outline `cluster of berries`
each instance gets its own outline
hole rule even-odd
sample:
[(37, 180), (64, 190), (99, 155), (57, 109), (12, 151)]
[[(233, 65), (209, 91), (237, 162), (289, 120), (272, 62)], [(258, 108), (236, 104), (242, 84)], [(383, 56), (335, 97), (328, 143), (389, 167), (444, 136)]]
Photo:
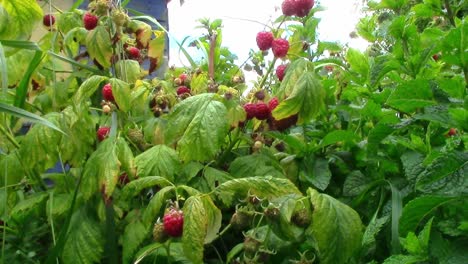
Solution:
[(274, 97), (267, 104), (263, 102), (252, 103), (248, 103), (243, 106), (246, 113), (246, 119), (249, 120), (255, 118), (259, 120), (267, 120), (268, 123), (271, 130), (284, 130), (296, 124), (297, 120), (297, 115), (293, 115), (289, 117), (283, 119), (277, 120), (272, 116), (272, 112), (279, 104), (278, 98)]
[(281, 7), (282, 11), (285, 16), (292, 16), (303, 17), (307, 16), (314, 5), (314, 0), (284, 0)]
[(184, 73), (182, 73), (178, 77), (174, 79), (174, 83), (177, 87), (176, 92), (178, 96), (184, 98), (190, 96), (191, 91), (189, 87), (188, 88), (190, 81), (189, 83), (188, 75)]
[(285, 39), (281, 38), (275, 38), (272, 32), (268, 31), (262, 31), (256, 34), (256, 41), (257, 45), (260, 50), (265, 51), (269, 50), (271, 48), (273, 53), (276, 58), (282, 58), (286, 56), (288, 52), (289, 48), (289, 41)]

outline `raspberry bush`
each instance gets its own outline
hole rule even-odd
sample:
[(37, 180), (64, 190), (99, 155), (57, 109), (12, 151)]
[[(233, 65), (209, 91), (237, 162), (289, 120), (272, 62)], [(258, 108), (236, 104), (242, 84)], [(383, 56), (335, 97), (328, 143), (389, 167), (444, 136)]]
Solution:
[[(237, 66), (236, 57), (222, 42), (222, 20), (200, 19), (196, 26), (206, 31), (190, 44), (201, 53), (193, 58), (183, 44), (178, 44), (189, 65), (163, 69), (164, 42), (170, 33), (154, 19), (125, 9), (124, 1), (92, 0), (87, 9), (59, 10), (44, 15), (34, 0), (0, 0), (0, 208), (0, 229), (2, 240), (2, 261), (14, 263), (251, 263), (466, 263), (467, 223), (467, 93), (468, 75), (465, 6), (462, 1), (392, 1), (368, 2), (366, 13), (350, 35), (368, 40), (369, 46), (364, 52), (339, 43), (322, 41), (317, 33), (320, 4), (309, 0), (286, 0), (281, 3), (279, 17), (271, 21), (261, 21), (266, 27), (254, 37), (257, 45), (250, 50), (248, 61)], [(38, 43), (24, 40), (36, 26), (47, 28), (46, 33)], [(245, 74), (248, 70), (258, 75), (255, 81), (246, 84)]]

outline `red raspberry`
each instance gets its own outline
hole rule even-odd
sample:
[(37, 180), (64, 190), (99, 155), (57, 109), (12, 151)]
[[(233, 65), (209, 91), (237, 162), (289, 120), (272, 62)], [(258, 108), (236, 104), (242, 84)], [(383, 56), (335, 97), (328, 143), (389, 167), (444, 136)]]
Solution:
[(286, 68), (287, 68), (287, 65), (286, 65), (282, 64), (284, 65), (279, 65), (276, 69), (276, 74), (280, 82), (281, 81), (282, 81), (284, 77)]
[(435, 54), (431, 57), (436, 61), (438, 61), (440, 59), (440, 55), (439, 54)]
[(97, 131), (97, 137), (99, 142), (103, 141), (108, 135), (110, 131), (110, 127), (100, 127)]
[(447, 134), (449, 136), (453, 136), (457, 134), (457, 130), (454, 128), (450, 128), (450, 129)]
[(44, 26), (49, 27), (55, 24), (55, 16), (51, 14), (47, 14), (43, 16), (43, 24)]
[(296, 16), (300, 17), (304, 17), (307, 16), (314, 5), (314, 0), (295, 0), (296, 2)]
[(243, 106), (243, 107), (247, 114), (246, 120), (247, 118), (247, 120), (251, 119), (256, 116), (256, 109), (257, 109), (255, 104), (249, 103), (248, 103)]
[(188, 76), (186, 75), (188, 74), (183, 73), (179, 75), (179, 78), (183, 84), (185, 82)]
[(270, 111), (272, 111), (278, 106), (279, 102), (277, 97), (273, 97), (268, 103), (268, 104)]
[(274, 39), (272, 43), (272, 50), (275, 57), (280, 58), (284, 57), (287, 55), (289, 48), (289, 44), (288, 40), (280, 38), (276, 39)]
[(83, 15), (83, 19), (84, 27), (88, 30), (92, 30), (97, 27), (98, 21), (98, 17), (90, 13), (85, 13), (84, 17)]
[(177, 95), (190, 94), (191, 90), (188, 87), (184, 86), (179, 86), (177, 89), (176, 94), (177, 92)]
[(295, 0), (284, 0), (281, 7), (282, 9), (283, 15), (288, 16), (292, 16), (296, 14), (297, 6), (297, 1)]
[(163, 219), (163, 223), (165, 232), (170, 236), (175, 237), (179, 237), (182, 235), (183, 231), (184, 216), (182, 211), (174, 208), (172, 208), (164, 215)]
[(109, 101), (114, 101), (115, 99), (113, 95), (112, 87), (110, 83), (109, 83), (105, 85), (104, 85), (102, 89), (102, 93), (104, 100)]
[(271, 113), (269, 108), (268, 105), (262, 102), (260, 102), (255, 105), (256, 108), (255, 115), (256, 113), (255, 117), (260, 120), (264, 120), (268, 118), (269, 117)]
[(260, 50), (265, 51), (271, 48), (272, 46), (272, 42), (274, 38), (273, 34), (272, 32), (262, 31), (263, 32), (258, 32), (256, 36), (256, 42)]
[(335, 68), (331, 65), (328, 65), (324, 66), (324, 69), (328, 72), (332, 72), (334, 69)]
[(127, 49), (127, 53), (128, 53), (130, 58), (133, 59), (138, 59), (140, 56), (140, 50), (138, 48), (134, 47), (130, 47)]

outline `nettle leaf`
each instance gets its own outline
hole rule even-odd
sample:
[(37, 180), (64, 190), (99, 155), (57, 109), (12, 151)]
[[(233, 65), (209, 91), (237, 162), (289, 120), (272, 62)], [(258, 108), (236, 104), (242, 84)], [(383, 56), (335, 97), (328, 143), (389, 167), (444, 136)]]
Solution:
[(237, 158), (230, 164), (229, 171), (232, 176), (236, 178), (241, 178), (250, 175), (270, 175), (276, 177), (284, 178), (284, 173), (281, 165), (275, 157), (267, 154), (268, 153), (257, 153), (245, 156), (241, 156)]
[(222, 214), (220, 209), (218, 209), (209, 196), (201, 196), (200, 198), (204, 208), (206, 214), (207, 222), (207, 230), (206, 235), (204, 241), (205, 245), (210, 243), (218, 237), (218, 235), (222, 222)]
[(167, 128), (165, 132), (165, 136), (168, 142), (173, 142), (177, 140), (177, 149), (182, 160), (187, 161), (195, 160), (196, 161), (204, 161), (211, 160), (217, 154), (221, 147), (229, 127), (227, 116), (227, 110), (223, 103), (216, 100), (217, 95), (212, 93), (206, 93), (190, 97), (177, 104), (169, 115)]
[(85, 41), (86, 43), (87, 50), (91, 58), (96, 60), (102, 67), (107, 68), (111, 67), (112, 47), (112, 43), (110, 35), (105, 26), (98, 25), (95, 29), (89, 31)]
[(74, 100), (75, 104), (79, 105), (81, 103), (89, 99), (96, 91), (100, 86), (101, 83), (107, 80), (108, 80), (108, 78), (104, 76), (94, 75), (87, 79), (82, 83), (78, 89), (78, 90), (74, 96)]
[(272, 114), (275, 119), (280, 120), (296, 114), (298, 114), (298, 124), (308, 123), (312, 118), (316, 116), (324, 104), (325, 91), (324, 91), (321, 83), (315, 73), (311, 72), (305, 72), (297, 79), (289, 96), (278, 105), (274, 110)]
[(418, 175), (416, 186), (418, 190), (428, 193), (453, 194), (462, 194), (467, 192), (468, 184), (466, 175), (468, 175), (468, 152), (452, 151), (435, 159), (427, 166), (423, 172)]
[(6, 14), (8, 26), (0, 26), (0, 39), (16, 39), (25, 37), (30, 35), (35, 25), (35, 22), (39, 21), (43, 17), (43, 12), (41, 8), (35, 0), (10, 0), (6, 1), (0, 1), (0, 6), (3, 10), (2, 16)]
[(120, 172), (120, 167), (121, 165), (118, 159), (116, 145), (112, 138), (108, 138), (101, 142), (95, 152), (91, 154), (84, 168), (81, 190), (85, 199), (88, 199), (95, 194), (100, 191), (108, 197), (111, 197), (117, 183)]
[[(157, 217), (160, 213), (161, 209), (165, 207), (167, 203), (167, 199), (171, 196), (171, 192), (176, 188), (173, 186), (166, 186), (157, 192), (151, 199), (148, 205), (144, 211), (142, 216), (143, 222), (146, 226), (150, 225), (156, 221)], [(173, 193), (172, 196), (174, 195)]]
[(323, 191), (327, 188), (330, 182), (332, 174), (329, 167), (328, 160), (321, 158), (317, 158), (312, 156), (304, 158), (302, 162), (300, 163), (301, 169), (299, 173), (299, 178), (303, 181), (309, 182), (317, 188)]
[(143, 177), (132, 181), (125, 185), (125, 186), (122, 190), (122, 191), (121, 195), (123, 200), (127, 200), (134, 196), (138, 195), (142, 190), (155, 186), (158, 186), (165, 187), (172, 184), (165, 178), (160, 176), (146, 176), (148, 177)]
[(154, 176), (161, 176), (167, 179), (172, 182), (176, 174), (177, 176), (181, 170), (182, 166), (178, 156), (175, 150), (165, 145), (156, 145), (137, 156), (135, 160), (137, 171), (139, 177)]
[(433, 98), (432, 90), (428, 81), (419, 79), (417, 80), (413, 80), (407, 81), (396, 87), (396, 88), (387, 100), (386, 104), (393, 108), (397, 109), (406, 113), (410, 113), (420, 108), (433, 105), (437, 103)]
[(140, 78), (144, 75), (141, 69), (141, 67), (138, 61), (134, 60), (119, 60), (115, 65), (115, 75), (126, 82), (132, 84), (134, 83)]
[(203, 202), (199, 196), (191, 196), (185, 201), (183, 209), (184, 215), (184, 219), (183, 232), (182, 239), (183, 251), (186, 257), (191, 261), (196, 264), (203, 263), (204, 244), (207, 231), (208, 220), (207, 215)]
[(448, 204), (448, 203), (456, 201), (458, 199), (456, 197), (434, 196), (422, 196), (414, 199), (409, 202), (404, 206), (401, 217), (399, 221), (399, 230), (400, 236), (406, 236), (408, 232), (413, 231), (414, 233), (423, 220), (437, 209), (441, 206)]
[(131, 94), (130, 85), (127, 83), (116, 78), (112, 78), (108, 80), (111, 85), (112, 89), (112, 93), (119, 109), (125, 112), (129, 111), (131, 106), (130, 104)]
[(131, 260), (133, 260), (134, 253), (140, 248), (140, 246), (145, 239), (149, 233), (151, 229), (146, 227), (138, 218), (128, 224), (125, 228), (123, 234), (122, 239), (125, 243), (122, 243), (123, 249), (122, 255), (123, 263), (131, 263)]
[(465, 36), (468, 35), (468, 28), (465, 20), (459, 24), (461, 25), (451, 29), (445, 37), (442, 43), (442, 60), (450, 64), (457, 65), (463, 68), (466, 64), (464, 58), (468, 57), (468, 52), (466, 48), (466, 41)]
[(422, 165), (424, 160), (424, 156), (420, 153), (413, 151), (409, 151), (404, 153), (401, 157), (401, 159), (405, 173), (405, 175), (407, 179), (412, 181), (416, 180), (417, 176), (424, 170), (424, 166)]
[(229, 206), (233, 203), (246, 198), (248, 193), (251, 195), (255, 195), (261, 198), (271, 198), (278, 197), (289, 194), (296, 194), (301, 195), (301, 193), (294, 184), (290, 180), (282, 178), (275, 178), (271, 176), (260, 176), (256, 177), (246, 177), (244, 178), (231, 180), (219, 185), (215, 192), (218, 197), (225, 205)]
[(343, 185), (343, 195), (346, 196), (351, 196), (349, 197), (357, 196), (367, 189), (368, 186), (371, 182), (369, 178), (360, 171), (356, 170), (357, 171), (353, 171), (347, 176), (345, 181)]
[(307, 229), (306, 233), (311, 236), (316, 243), (320, 263), (347, 263), (356, 252), (360, 249), (361, 245), (363, 225), (357, 212), (347, 205), (326, 194), (321, 194), (310, 187), (307, 192), (312, 204), (314, 211), (312, 215), (312, 225)]
[(80, 209), (74, 213), (71, 219), (70, 227), (61, 257), (63, 262), (63, 263), (80, 264), (99, 263), (103, 255), (103, 251), (104, 238), (98, 221), (91, 218), (89, 213), (84, 209)]

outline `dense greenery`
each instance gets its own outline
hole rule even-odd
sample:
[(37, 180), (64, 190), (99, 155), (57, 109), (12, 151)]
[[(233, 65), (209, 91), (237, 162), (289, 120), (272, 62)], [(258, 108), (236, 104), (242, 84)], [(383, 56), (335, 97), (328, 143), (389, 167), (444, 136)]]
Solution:
[[(336, 43), (321, 41), (316, 31), (320, 21), (314, 15), (322, 9), (317, 3), (307, 16), (281, 16), (265, 25), (265, 30), (290, 41), (287, 57), (276, 58), (269, 52), (252, 47), (250, 59), (241, 65), (236, 65), (236, 55), (222, 45), (222, 20), (201, 19), (198, 26), (207, 32), (191, 43), (201, 54), (198, 60), (192, 58), (181, 43), (179, 53), (190, 61), (187, 67), (171, 67), (156, 77), (155, 72), (162, 65), (165, 39), (171, 35), (153, 18), (126, 10), (124, 1), (93, 0), (87, 10), (72, 9), (55, 13), (55, 21), (38, 43), (27, 40), (44, 15), (35, 0), (0, 0), (0, 235), (2, 243), (1, 258), (3, 263), (383, 263), (468, 263), (468, 254), (463, 246), (468, 243), (468, 135), (468, 29), (466, 1), (446, 0), (383, 0), (367, 4), (365, 17), (360, 20), (353, 35), (366, 39), (371, 44), (365, 52)], [(180, 208), (184, 214), (183, 236), (169, 238), (159, 228), (164, 214), (171, 208)], [(266, 118), (247, 119), (246, 104), (270, 104), (275, 99), (279, 103)], [(83, 26), (83, 14), (92, 12), (99, 20), (95, 28), (88, 30)], [(246, 71), (255, 71), (259, 78), (251, 85), (244, 81)], [(287, 65), (284, 78), (280, 81), (274, 72), (279, 65)], [(110, 83), (113, 97), (101, 90)]]

